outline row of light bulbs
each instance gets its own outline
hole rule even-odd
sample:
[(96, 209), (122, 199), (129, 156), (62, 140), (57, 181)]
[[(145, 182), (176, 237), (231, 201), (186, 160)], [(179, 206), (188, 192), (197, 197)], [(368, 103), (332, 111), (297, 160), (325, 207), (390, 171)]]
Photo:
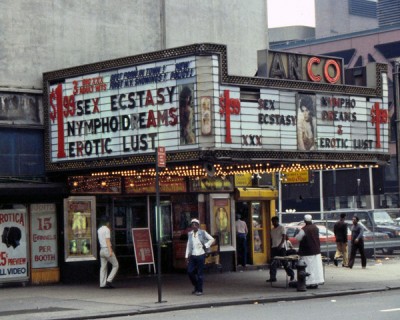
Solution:
[[(330, 165), (324, 164), (306, 165), (300, 164), (282, 165), (275, 167), (270, 167), (270, 164), (262, 165), (258, 164), (254, 165), (249, 164), (245, 165), (233, 165), (223, 166), (220, 164), (213, 164), (214, 171), (211, 175), (222, 177), (249, 174), (274, 173), (281, 172), (311, 171), (328, 170), (353, 169), (363, 169), (372, 166), (367, 165), (338, 164)], [(166, 168), (160, 169), (158, 173), (160, 177), (205, 177), (210, 175), (210, 172), (201, 166), (197, 165), (191, 166), (178, 166), (174, 168)], [(140, 178), (144, 176), (151, 176), (155, 177), (157, 174), (156, 169), (152, 168), (145, 168), (147, 169), (135, 170), (107, 171), (94, 173), (91, 175), (96, 177), (107, 176), (122, 176), (126, 177), (133, 176)], [(378, 165), (374, 165), (371, 167), (375, 168), (379, 167)]]

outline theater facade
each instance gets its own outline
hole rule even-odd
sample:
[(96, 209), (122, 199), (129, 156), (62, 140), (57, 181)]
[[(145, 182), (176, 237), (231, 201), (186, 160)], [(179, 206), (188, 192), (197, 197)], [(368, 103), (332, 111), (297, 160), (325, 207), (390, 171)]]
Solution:
[[(219, 248), (218, 262), (224, 270), (236, 270), (235, 216), (239, 213), (249, 226), (249, 264), (260, 265), (268, 263), (270, 219), (277, 211), (279, 175), (286, 172), (307, 178), (311, 170), (383, 165), (389, 160), (388, 144), (387, 68), (385, 64), (371, 63), (359, 74), (346, 77), (342, 59), (264, 50), (258, 51), (258, 72), (250, 77), (230, 75), (227, 69), (227, 50), (225, 45), (202, 43), (49, 72), (43, 74), (44, 86), (45, 152), (46, 173), (51, 181), (64, 184), (68, 189), (68, 196), (62, 200), (64, 204), (57, 214), (59, 237), (58, 255), (61, 280), (97, 278), (98, 262), (96, 229), (101, 216), (106, 215), (112, 222), (113, 244), (121, 266), (120, 277), (149, 271), (145, 265), (161, 259), (162, 272), (172, 272), (184, 269), (184, 255), (190, 219), (198, 218), (205, 229), (218, 238)], [(141, 247), (133, 232), (140, 229), (148, 230), (150, 245)], [(159, 244), (161, 256), (154, 255)]]

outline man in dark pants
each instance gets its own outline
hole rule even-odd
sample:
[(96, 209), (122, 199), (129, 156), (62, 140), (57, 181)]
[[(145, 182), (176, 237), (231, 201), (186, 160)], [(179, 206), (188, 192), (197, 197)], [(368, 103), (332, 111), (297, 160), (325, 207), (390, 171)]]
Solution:
[(353, 221), (353, 225), (351, 229), (351, 252), (348, 266), (351, 268), (353, 267), (357, 250), (359, 250), (361, 258), (361, 264), (363, 269), (367, 268), (366, 267), (366, 262), (367, 264), (364, 248), (363, 229), (358, 223), (359, 219), (357, 216), (353, 216), (352, 223)]
[[(276, 256), (285, 256), (286, 254), (285, 244), (286, 236), (286, 232), (284, 226), (280, 225), (278, 217), (274, 215), (271, 220), (273, 227), (271, 230), (271, 260)], [(277, 272), (277, 261), (273, 259), (270, 265), (270, 279), (266, 280), (266, 282), (277, 282), (276, 276)], [(282, 261), (282, 264), (287, 274), (290, 278), (290, 282), (294, 280), (294, 272), (288, 265), (287, 261)]]
[(211, 247), (214, 242), (214, 238), (209, 235), (206, 231), (200, 229), (200, 222), (196, 219), (192, 219), (191, 222), (192, 230), (188, 234), (188, 239), (185, 256), (188, 266), (187, 270), (190, 280), (194, 287), (192, 294), (196, 294), (198, 296), (203, 295), (203, 272), (206, 254), (205, 250)]
[(241, 215), (237, 214), (236, 217), (237, 219), (235, 224), (236, 230), (237, 251), (238, 253), (238, 264), (241, 264), (245, 269), (247, 262), (247, 238), (248, 230), (247, 225), (245, 221), (241, 220)]
[(335, 223), (334, 228), (334, 232), (336, 239), (336, 245), (337, 247), (336, 252), (334, 258), (334, 262), (335, 266), (338, 266), (338, 258), (342, 257), (343, 261), (342, 262), (342, 266), (347, 268), (348, 264), (348, 255), (347, 242), (348, 242), (347, 238), (348, 226), (346, 222), (345, 221), (346, 213), (341, 213), (340, 216), (340, 220)]

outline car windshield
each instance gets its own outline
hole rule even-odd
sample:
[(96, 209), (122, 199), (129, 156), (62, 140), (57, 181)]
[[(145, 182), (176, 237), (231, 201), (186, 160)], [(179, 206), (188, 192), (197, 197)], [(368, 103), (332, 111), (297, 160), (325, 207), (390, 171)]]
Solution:
[(376, 211), (372, 214), (374, 214), (374, 219), (377, 224), (393, 225), (395, 224), (393, 220), (390, 216), (386, 211)]

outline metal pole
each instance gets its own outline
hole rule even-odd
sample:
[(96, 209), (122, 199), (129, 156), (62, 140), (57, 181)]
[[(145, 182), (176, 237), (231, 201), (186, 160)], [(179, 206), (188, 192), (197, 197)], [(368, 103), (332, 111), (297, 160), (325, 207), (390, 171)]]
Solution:
[(374, 210), (375, 208), (375, 202), (373, 190), (373, 183), (372, 168), (373, 167), (369, 166), (369, 181), (370, 189), (371, 205), (371, 209)]
[[(397, 151), (396, 149), (397, 163), (397, 179), (399, 191), (400, 191), (400, 168), (399, 161), (400, 153), (399, 155), (400, 149), (400, 129), (399, 125), (400, 117), (400, 62), (396, 60), (394, 64), (393, 79), (394, 104), (396, 115), (396, 142)], [(398, 196), (398, 204), (400, 204), (399, 194)]]
[(282, 180), (281, 173), (279, 170), (278, 175), (278, 202), (279, 220), (280, 224), (282, 221), (282, 214), (281, 216), (282, 210), (282, 185), (281, 178)]
[(157, 251), (157, 274), (158, 296), (158, 303), (162, 303), (162, 292), (161, 271), (161, 239), (160, 210), (160, 198), (159, 177), (158, 154), (158, 149), (156, 149), (156, 229)]
[(333, 173), (333, 208), (331, 209), (336, 210), (336, 171), (334, 168)]
[(320, 207), (321, 219), (324, 219), (324, 207), (323, 190), (323, 171), (321, 170), (319, 171), (320, 183), (319, 187), (320, 191)]

